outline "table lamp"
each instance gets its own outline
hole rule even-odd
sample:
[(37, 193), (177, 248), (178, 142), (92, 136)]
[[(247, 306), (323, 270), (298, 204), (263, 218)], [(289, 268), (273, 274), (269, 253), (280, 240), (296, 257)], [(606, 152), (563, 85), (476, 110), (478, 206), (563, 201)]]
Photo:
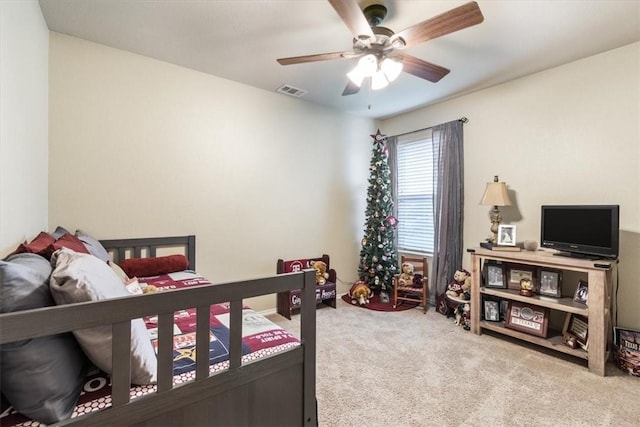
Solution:
[(491, 238), (487, 239), (493, 245), (497, 244), (497, 234), (499, 225), (502, 220), (498, 206), (509, 206), (512, 204), (508, 194), (507, 185), (503, 182), (499, 182), (497, 174), (492, 182), (487, 183), (484, 194), (480, 202), (481, 205), (492, 205), (493, 209), (491, 213), (491, 225), (490, 229), (491, 233)]

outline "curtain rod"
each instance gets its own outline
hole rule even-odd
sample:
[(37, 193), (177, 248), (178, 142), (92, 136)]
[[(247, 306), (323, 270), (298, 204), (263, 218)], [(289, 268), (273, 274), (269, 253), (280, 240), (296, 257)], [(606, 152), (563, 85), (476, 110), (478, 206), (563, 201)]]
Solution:
[[(426, 130), (430, 129), (434, 126), (429, 126), (431, 127), (427, 127), (420, 129), (403, 133), (402, 134), (392, 135), (394, 137), (398, 137)], [(464, 116), (457, 120), (459, 121), (463, 123), (463, 124), (468, 122), (469, 120), (468, 118)]]

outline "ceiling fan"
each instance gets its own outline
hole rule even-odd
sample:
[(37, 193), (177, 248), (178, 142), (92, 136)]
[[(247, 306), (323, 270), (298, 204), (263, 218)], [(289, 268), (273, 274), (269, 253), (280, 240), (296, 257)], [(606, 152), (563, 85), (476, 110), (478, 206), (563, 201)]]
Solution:
[(405, 29), (397, 33), (379, 25), (387, 15), (387, 8), (382, 4), (370, 4), (362, 10), (356, 0), (328, 0), (354, 36), (352, 52), (338, 52), (317, 54), (276, 59), (282, 65), (288, 65), (329, 60), (359, 58), (358, 66), (348, 74), (349, 80), (342, 94), (343, 96), (358, 93), (363, 82), (368, 81), (373, 90), (384, 87), (403, 71), (418, 77), (436, 83), (451, 71), (436, 64), (430, 63), (401, 51), (405, 49), (444, 35), (481, 23), (484, 18), (476, 2), (472, 1)]

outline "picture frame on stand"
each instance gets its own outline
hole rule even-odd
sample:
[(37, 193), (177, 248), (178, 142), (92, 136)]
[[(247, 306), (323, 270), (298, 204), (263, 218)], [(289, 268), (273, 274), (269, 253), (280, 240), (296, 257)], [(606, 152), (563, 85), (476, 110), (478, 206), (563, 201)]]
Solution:
[(581, 304), (588, 305), (588, 284), (587, 282), (583, 280), (579, 280), (578, 286), (576, 289), (574, 296), (574, 301)]
[(505, 327), (522, 332), (544, 338), (547, 338), (550, 309), (548, 308), (527, 304), (511, 300), (513, 301), (509, 301), (507, 312), (505, 319)]
[(540, 295), (553, 297), (556, 298), (560, 298), (562, 294), (561, 295), (562, 275), (562, 271), (558, 270), (542, 267), (539, 268), (537, 273), (539, 280), (538, 294)]
[(505, 273), (505, 267), (503, 263), (494, 261), (486, 260), (483, 265), (483, 278), (484, 286), (490, 288), (507, 288), (507, 285)]
[(522, 289), (520, 284), (522, 279), (527, 279), (534, 283), (535, 283), (535, 267), (531, 267), (526, 265), (516, 264), (509, 264), (507, 267), (508, 289), (518, 290)]
[(516, 246), (516, 225), (505, 225), (501, 224), (498, 228), (497, 244), (500, 246)]
[(487, 321), (497, 322), (500, 321), (500, 305), (499, 301), (485, 300), (484, 303), (484, 319)]
[(587, 350), (589, 337), (588, 336), (588, 318), (572, 313), (567, 313), (563, 329), (563, 337), (566, 345), (572, 346), (566, 341), (571, 341), (571, 337), (575, 338), (576, 346), (580, 345), (583, 349)]

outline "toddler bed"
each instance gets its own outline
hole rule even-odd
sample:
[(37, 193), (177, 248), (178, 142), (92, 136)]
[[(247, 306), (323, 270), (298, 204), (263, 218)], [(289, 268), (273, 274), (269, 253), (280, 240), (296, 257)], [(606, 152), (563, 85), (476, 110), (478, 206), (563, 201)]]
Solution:
[[(133, 425), (137, 426), (196, 425), (267, 425), (282, 426), (317, 425), (315, 388), (315, 274), (309, 271), (214, 285), (192, 271), (178, 271), (173, 273), (138, 278), (141, 285), (156, 292), (0, 314), (0, 345), (106, 325), (112, 334), (109, 352), (113, 369), (110, 376), (95, 368), (84, 380), (83, 390), (72, 417), (54, 425)], [(300, 319), (301, 335), (299, 340), (243, 304), (244, 298), (289, 291), (302, 288), (304, 296)], [(154, 257), (161, 249), (182, 247), (191, 267), (195, 267), (195, 236), (165, 238), (106, 240), (101, 242), (117, 264), (128, 258)], [(131, 354), (135, 351), (135, 322), (144, 319), (158, 361), (153, 384), (130, 385), (139, 374), (139, 367)], [(0, 418), (0, 425), (38, 425), (4, 406)], [(194, 355), (209, 353), (209, 358)]]

